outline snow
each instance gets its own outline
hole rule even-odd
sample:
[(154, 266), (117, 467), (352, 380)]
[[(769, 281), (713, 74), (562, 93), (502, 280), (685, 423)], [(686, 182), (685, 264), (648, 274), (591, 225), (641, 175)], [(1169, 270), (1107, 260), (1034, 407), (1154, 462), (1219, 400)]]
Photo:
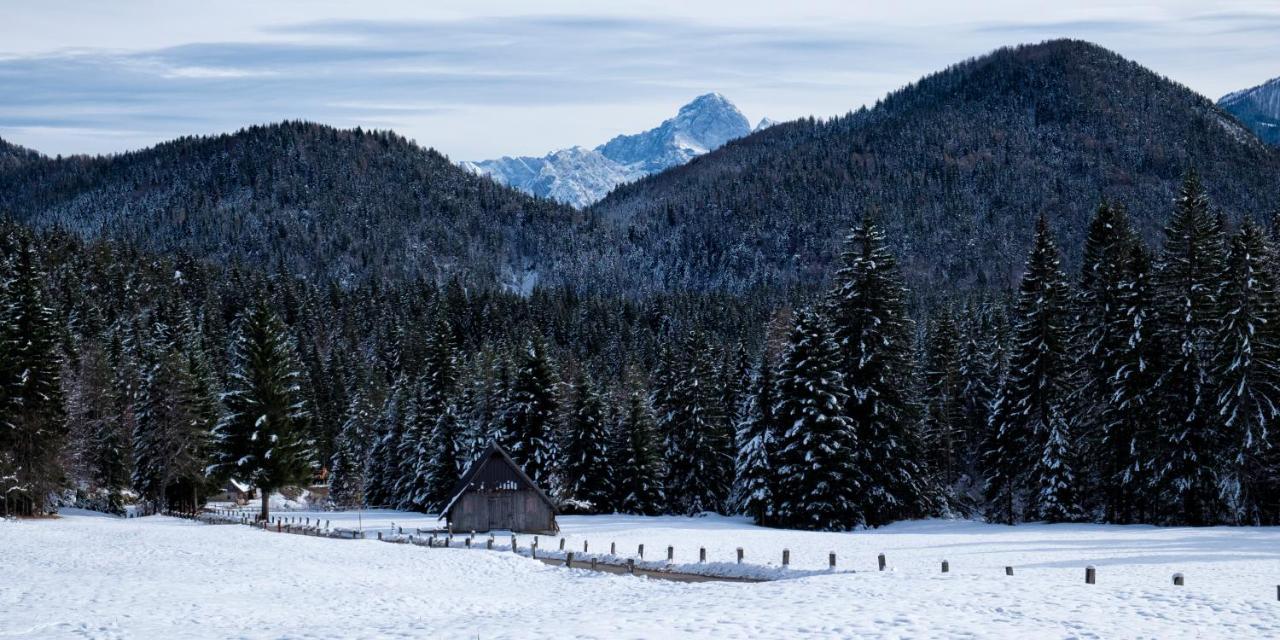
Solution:
[[(0, 527), (0, 547), (8, 551), (0, 587), (0, 638), (126, 637), (359, 638), (387, 637), (576, 638), (904, 638), (1073, 638), (1276, 637), (1280, 632), (1280, 608), (1275, 589), (1280, 570), (1280, 529), (1070, 525), (998, 526), (967, 522), (922, 521), (854, 533), (815, 533), (762, 529), (732, 517), (562, 517), (569, 549), (589, 539), (593, 550), (617, 541), (620, 553), (643, 541), (649, 555), (664, 556), (666, 544), (675, 544), (678, 562), (696, 562), (697, 546), (707, 545), (709, 559), (725, 561), (742, 545), (748, 562), (779, 561), (781, 549), (790, 548), (794, 571), (821, 575), (756, 584), (714, 582), (686, 584), (552, 567), (511, 553), (422, 547), (269, 533), (240, 526), (212, 526), (163, 517), (116, 519), (75, 512), (60, 519), (12, 522)], [(383, 511), (308, 514), (347, 524), (434, 526), (434, 516)], [(824, 574), (829, 550), (856, 573)], [(1084, 585), (1084, 566), (1097, 566), (1097, 585)], [(877, 572), (875, 554), (886, 553), (890, 570)], [(1186, 575), (1186, 587), (1171, 586), (1174, 572)], [(950, 574), (938, 571), (943, 559), (950, 562)], [(1004, 565), (1014, 565), (1015, 576), (1004, 576)]]

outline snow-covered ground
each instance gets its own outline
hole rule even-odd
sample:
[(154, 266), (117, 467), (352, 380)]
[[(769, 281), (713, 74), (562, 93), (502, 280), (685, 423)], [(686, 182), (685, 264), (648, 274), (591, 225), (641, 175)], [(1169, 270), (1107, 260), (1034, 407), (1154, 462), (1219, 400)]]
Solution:
[[(211, 526), (162, 517), (123, 520), (76, 512), (58, 520), (0, 522), (0, 638), (88, 637), (421, 638), (747, 638), (838, 637), (879, 638), (1280, 638), (1280, 529), (1172, 528), (1065, 525), (998, 526), (964, 522), (916, 522), (848, 535), (765, 530), (733, 518), (564, 517), (560, 520), (571, 549), (588, 539), (593, 551), (616, 541), (621, 556), (643, 542), (648, 556), (664, 556), (667, 544), (675, 545), (677, 563), (696, 563), (697, 546), (707, 546), (709, 561), (732, 561), (735, 547), (744, 547), (748, 562), (779, 562), (782, 548), (790, 548), (795, 573), (826, 569), (827, 552), (837, 552), (842, 573), (760, 583), (677, 583), (551, 567), (510, 553), (423, 547), (273, 534), (238, 526)], [(318, 515), (336, 526), (429, 526), (434, 518), (383, 511)], [(1084, 584), (1084, 566), (1098, 566), (1098, 584)], [(876, 571), (877, 552), (888, 557), (889, 572)], [(1186, 574), (1185, 587), (1170, 584), (1174, 571)], [(951, 573), (938, 572), (942, 559), (950, 561)], [(1005, 565), (1015, 566), (1015, 576), (1004, 576)]]

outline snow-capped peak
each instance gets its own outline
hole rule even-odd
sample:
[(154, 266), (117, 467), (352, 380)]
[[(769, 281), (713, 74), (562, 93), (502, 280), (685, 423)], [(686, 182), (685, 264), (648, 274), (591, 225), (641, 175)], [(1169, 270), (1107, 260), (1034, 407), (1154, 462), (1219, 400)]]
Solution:
[(655, 128), (638, 134), (620, 135), (593, 149), (574, 147), (554, 152), (540, 158), (523, 157), (460, 163), (464, 168), (535, 195), (549, 197), (577, 206), (586, 206), (601, 198), (615, 186), (685, 162), (719, 147), (728, 141), (751, 133), (750, 124), (736, 106), (720, 93), (702, 94), (680, 108), (676, 115)]

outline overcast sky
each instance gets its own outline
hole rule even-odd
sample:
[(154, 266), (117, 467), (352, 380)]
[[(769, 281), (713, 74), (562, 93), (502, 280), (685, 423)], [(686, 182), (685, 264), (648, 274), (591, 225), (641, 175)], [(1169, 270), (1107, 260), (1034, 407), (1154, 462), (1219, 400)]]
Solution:
[(630, 0), (626, 2), (508, 1), (275, 1), (221, 0), (206, 2), (80, 0), (6, 3), (0, 22), (0, 137), (46, 153), (104, 153), (138, 148), (180, 135), (227, 132), (249, 124), (301, 118), (342, 126), (388, 127), (460, 160), (545, 152), (574, 144), (593, 146), (613, 136), (653, 127), (697, 94), (718, 90), (738, 105), (750, 120), (836, 115), (869, 103), (919, 76), (1001, 46), (1067, 36), (1095, 41), (1213, 98), (1280, 75), (1280, 2), (1129, 1), (854, 1)]

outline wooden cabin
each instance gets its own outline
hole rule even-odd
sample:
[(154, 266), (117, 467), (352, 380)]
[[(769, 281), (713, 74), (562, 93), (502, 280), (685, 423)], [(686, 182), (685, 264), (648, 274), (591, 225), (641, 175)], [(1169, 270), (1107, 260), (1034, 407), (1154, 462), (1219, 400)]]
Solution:
[(474, 531), (509, 530), (515, 532), (551, 534), (558, 532), (555, 505), (539, 487), (534, 483), (500, 446), (494, 443), (467, 469), (454, 491), (454, 496), (443, 511), (442, 517), (447, 519), (451, 531)]

